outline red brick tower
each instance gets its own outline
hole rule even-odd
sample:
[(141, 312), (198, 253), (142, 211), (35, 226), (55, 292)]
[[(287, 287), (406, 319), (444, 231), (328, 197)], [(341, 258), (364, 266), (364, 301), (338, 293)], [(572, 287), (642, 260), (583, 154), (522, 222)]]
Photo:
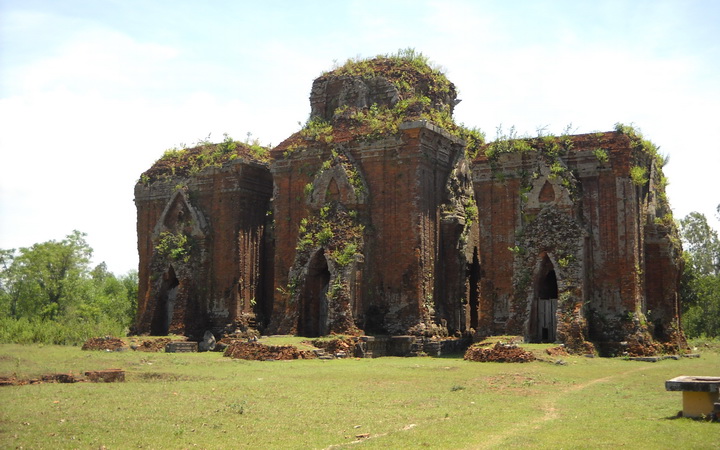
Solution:
[(275, 218), (275, 299), (271, 329), (276, 332), (309, 335), (356, 332), (431, 335), (467, 329), (466, 266), (472, 263), (473, 241), (465, 208), (473, 204), (469, 169), (464, 154), (464, 142), (432, 121), (449, 120), (456, 101), (454, 87), (445, 77), (422, 62), (396, 58), (380, 58), (346, 65), (314, 81), (311, 97), (312, 112), (306, 128), (274, 149), (272, 170), (275, 187), (273, 203)]

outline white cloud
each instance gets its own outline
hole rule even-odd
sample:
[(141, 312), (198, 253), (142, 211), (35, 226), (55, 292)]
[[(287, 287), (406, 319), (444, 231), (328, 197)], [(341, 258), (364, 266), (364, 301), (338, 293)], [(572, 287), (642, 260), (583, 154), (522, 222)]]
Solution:
[(33, 93), (66, 89), (76, 91), (97, 91), (117, 96), (160, 87), (163, 80), (158, 78), (160, 69), (170, 60), (177, 57), (180, 53), (176, 48), (150, 43), (140, 43), (124, 34), (107, 29), (91, 28), (76, 33), (72, 39), (58, 46), (51, 56), (37, 60), (8, 72), (10, 79), (8, 83), (13, 91), (19, 93)]
[[(134, 182), (170, 145), (191, 144), (211, 133), (215, 141), (225, 132), (240, 140), (249, 132), (266, 143), (277, 144), (293, 132), (309, 113), (308, 97), (312, 81), (336, 59), (390, 52), (412, 46), (445, 67), (464, 101), (455, 109), (458, 121), (483, 128), (491, 139), (498, 124), (515, 125), (522, 132), (534, 133), (537, 127), (549, 125), (549, 132), (559, 133), (570, 121), (582, 132), (611, 129), (615, 122), (633, 122), (672, 156), (668, 168), (670, 197), (679, 218), (696, 209), (711, 217), (717, 204), (714, 169), (720, 164), (720, 132), (714, 120), (720, 100), (716, 61), (695, 47), (675, 47), (678, 36), (692, 34), (675, 6), (646, 12), (632, 8), (622, 17), (617, 14), (618, 3), (604, 4), (587, 11), (574, 3), (527, 2), (508, 10), (501, 2), (455, 2), (356, 3), (312, 14), (333, 13), (312, 22), (326, 24), (298, 35), (284, 34), (286, 28), (296, 33), (302, 28), (279, 22), (273, 29), (231, 28), (232, 19), (223, 17), (184, 18), (192, 23), (156, 20), (160, 33), (140, 36), (129, 28), (105, 28), (105, 21), (30, 13), (13, 13), (12, 27), (3, 31), (27, 47), (35, 36), (46, 45), (12, 57), (13, 65), (2, 67), (2, 85), (6, 87), (0, 109), (0, 248), (26, 246), (39, 241), (61, 238), (75, 228), (88, 232), (98, 262), (106, 259), (112, 271), (126, 271), (136, 264), (135, 208), (132, 200)], [(242, 6), (246, 17), (263, 17), (261, 12)], [(185, 29), (198, 42), (181, 40)], [(568, 8), (568, 14), (558, 14), (558, 8)], [(219, 34), (211, 27), (224, 27)]]

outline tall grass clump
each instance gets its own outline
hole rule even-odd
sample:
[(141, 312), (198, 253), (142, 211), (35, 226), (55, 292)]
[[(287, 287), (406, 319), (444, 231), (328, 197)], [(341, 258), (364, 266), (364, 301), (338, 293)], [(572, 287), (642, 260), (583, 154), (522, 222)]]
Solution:
[(50, 320), (20, 318), (16, 319), (4, 317), (0, 319), (0, 343), (63, 345), (80, 345), (91, 337), (104, 336), (126, 336), (126, 328), (122, 325), (109, 320), (94, 322), (79, 320), (54, 321)]

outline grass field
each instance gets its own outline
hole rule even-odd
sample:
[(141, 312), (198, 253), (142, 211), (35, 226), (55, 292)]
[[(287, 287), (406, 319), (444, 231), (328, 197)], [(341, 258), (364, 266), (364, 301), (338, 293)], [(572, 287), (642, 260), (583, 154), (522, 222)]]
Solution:
[[(0, 374), (27, 378), (49, 373), (121, 368), (127, 372), (126, 383), (41, 384), (0, 388), (0, 448), (342, 448), (346, 447), (393, 448), (504, 448), (508, 447), (585, 448), (718, 448), (720, 424), (675, 417), (681, 406), (681, 393), (664, 391), (664, 381), (679, 375), (720, 375), (720, 353), (706, 350), (699, 359), (666, 360), (652, 363), (603, 358), (563, 357), (567, 365), (554, 364), (555, 358), (524, 364), (466, 362), (461, 357), (272, 361), (265, 362), (232, 360), (217, 353), (173, 354), (160, 353), (80, 351), (79, 347), (4, 345), (0, 345)], [(529, 346), (540, 354), (542, 346)]]

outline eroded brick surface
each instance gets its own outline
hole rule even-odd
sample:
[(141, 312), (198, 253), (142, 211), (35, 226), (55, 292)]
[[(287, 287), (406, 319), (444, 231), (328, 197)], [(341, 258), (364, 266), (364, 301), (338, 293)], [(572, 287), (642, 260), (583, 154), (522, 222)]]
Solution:
[[(264, 242), (272, 183), (267, 166), (244, 160), (235, 160), (219, 168), (209, 167), (196, 175), (184, 178), (173, 178), (146, 186), (140, 183), (136, 186), (135, 199), (138, 210), (138, 231), (140, 294), (136, 327), (137, 332), (158, 335), (173, 333), (201, 337), (206, 329), (241, 320), (255, 320), (257, 304), (267, 302), (263, 285)], [(187, 240), (184, 251), (163, 254), (158, 248), (164, 233), (186, 236)]]

